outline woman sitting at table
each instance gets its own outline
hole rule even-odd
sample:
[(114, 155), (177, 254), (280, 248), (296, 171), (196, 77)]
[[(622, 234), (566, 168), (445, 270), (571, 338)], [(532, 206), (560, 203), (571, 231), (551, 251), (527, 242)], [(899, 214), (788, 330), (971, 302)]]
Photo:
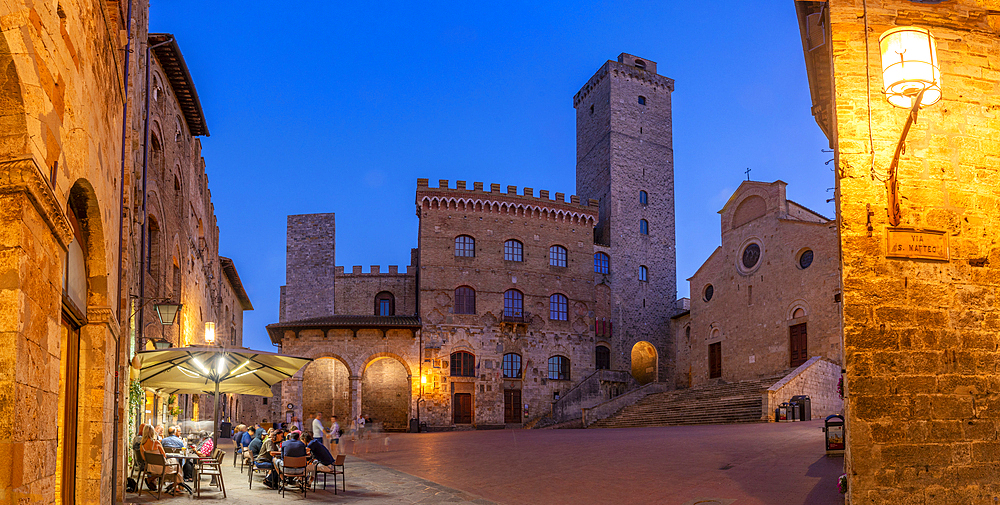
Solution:
[(202, 431), (201, 435), (205, 439), (194, 449), (197, 454), (202, 457), (209, 457), (211, 454), (214, 447), (214, 442), (212, 438), (207, 434), (209, 433)]
[[(145, 452), (158, 453), (164, 457), (168, 467), (173, 466), (176, 470), (173, 475), (174, 484), (181, 484), (182, 478), (178, 461), (174, 458), (167, 458), (164, 450), (160, 442), (156, 438), (155, 430), (149, 425), (144, 426), (140, 446), (144, 458)], [(164, 467), (159, 465), (151, 464), (147, 464), (146, 469), (148, 473), (154, 476), (158, 476), (164, 472)], [(178, 494), (184, 491), (176, 485), (173, 490), (174, 494)]]

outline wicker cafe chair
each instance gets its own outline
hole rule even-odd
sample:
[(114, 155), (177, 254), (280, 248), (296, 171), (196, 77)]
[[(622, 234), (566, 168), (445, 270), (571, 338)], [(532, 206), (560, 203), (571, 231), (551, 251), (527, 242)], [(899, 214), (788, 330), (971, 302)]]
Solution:
[[(159, 483), (158, 488), (157, 500), (161, 499), (165, 477), (177, 474), (180, 470), (179, 466), (175, 464), (167, 464), (165, 457), (158, 452), (144, 452), (146, 464), (146, 468), (143, 473), (157, 478)], [(158, 474), (149, 472), (149, 465), (159, 465), (163, 471)], [(144, 479), (139, 480), (141, 495), (141, 485)], [(148, 494), (152, 495), (151, 489)]]
[(195, 469), (195, 490), (198, 497), (200, 497), (200, 485), (202, 476), (209, 476), (215, 478), (215, 484), (223, 493), (223, 497), (226, 498), (226, 492), (221, 468), (225, 455), (225, 451), (220, 450), (216, 452), (213, 450), (214, 458), (205, 458), (199, 459)]
[(326, 475), (334, 475), (334, 486), (335, 494), (337, 494), (337, 475), (341, 475), (342, 487), (346, 493), (346, 486), (344, 466), (346, 455), (340, 454), (336, 458), (332, 466), (331, 470), (327, 471), (321, 470), (317, 464), (314, 471), (313, 488), (315, 492), (318, 474), (322, 474), (324, 484), (323, 489), (326, 490)]
[(305, 455), (295, 457), (285, 457), (282, 461), (282, 465), (278, 465), (279, 477), (279, 482), (281, 487), (282, 497), (284, 497), (285, 488), (287, 487), (286, 478), (292, 479), (296, 482), (303, 493), (303, 498), (305, 498), (308, 487), (308, 474), (306, 470), (308, 459)]

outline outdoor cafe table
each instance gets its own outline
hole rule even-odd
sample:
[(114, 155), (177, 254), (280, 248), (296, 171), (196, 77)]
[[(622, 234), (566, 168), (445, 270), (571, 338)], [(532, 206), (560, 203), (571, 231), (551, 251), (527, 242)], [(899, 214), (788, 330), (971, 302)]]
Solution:
[[(201, 456), (185, 447), (181, 452), (167, 452), (167, 458), (174, 458), (180, 460), (179, 463), (182, 468), (184, 465), (184, 460), (191, 460), (212, 459), (210, 458)], [(190, 494), (193, 494), (193, 490), (187, 484), (182, 481), (180, 485)], [(167, 490), (172, 490), (173, 483)]]

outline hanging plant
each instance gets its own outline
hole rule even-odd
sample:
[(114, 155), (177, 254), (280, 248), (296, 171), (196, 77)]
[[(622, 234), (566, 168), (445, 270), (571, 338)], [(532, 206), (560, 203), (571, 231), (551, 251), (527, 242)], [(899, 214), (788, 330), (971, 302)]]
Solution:
[(167, 405), (168, 404), (167, 410), (168, 414), (174, 417), (180, 415), (180, 408), (177, 402), (177, 397), (174, 393), (168, 397)]
[(844, 380), (843, 376), (841, 376), (838, 382), (837, 391), (841, 399), (845, 398), (844, 397)]
[(837, 488), (838, 486), (838, 491), (842, 494), (846, 494), (848, 487), (848, 478), (847, 474), (842, 474), (838, 479)]

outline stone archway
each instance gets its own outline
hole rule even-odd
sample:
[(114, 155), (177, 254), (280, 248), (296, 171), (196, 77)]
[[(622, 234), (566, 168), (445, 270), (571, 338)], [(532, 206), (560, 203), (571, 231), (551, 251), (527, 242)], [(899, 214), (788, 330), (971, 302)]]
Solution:
[(303, 372), (302, 381), (302, 421), (312, 418), (316, 412), (321, 412), (328, 423), (331, 415), (336, 415), (341, 421), (341, 425), (346, 427), (345, 421), (357, 416), (352, 411), (350, 375), (350, 370), (340, 359), (329, 357), (322, 357), (315, 360), (308, 365)]
[(658, 376), (658, 357), (657, 352), (654, 346), (648, 342), (644, 341), (640, 341), (633, 346), (631, 352), (631, 374), (639, 384), (645, 384), (656, 381)]
[(361, 414), (383, 424), (383, 429), (387, 430), (402, 431), (407, 429), (410, 416), (411, 392), (410, 377), (407, 369), (401, 361), (391, 357), (379, 357), (367, 363), (361, 378)]

